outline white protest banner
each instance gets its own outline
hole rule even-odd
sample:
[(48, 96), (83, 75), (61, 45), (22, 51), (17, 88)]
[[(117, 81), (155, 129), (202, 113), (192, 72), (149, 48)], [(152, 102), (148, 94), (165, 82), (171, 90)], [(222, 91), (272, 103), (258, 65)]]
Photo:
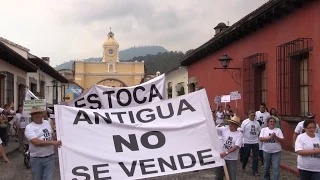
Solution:
[(142, 84), (136, 86), (126, 87), (110, 87), (98, 85), (93, 86), (88, 90), (83, 93), (76, 99), (68, 103), (67, 106), (82, 108), (95, 109), (105, 109), (114, 108), (129, 107), (141, 105), (153, 102), (161, 101), (164, 97), (165, 89), (165, 75), (163, 74)]
[(77, 179), (135, 179), (152, 177), (210, 168), (226, 165), (224, 160), (220, 158), (221, 148), (220, 144), (212, 118), (208, 119), (210, 112), (209, 104), (204, 89), (199, 91), (175, 98), (155, 103), (133, 107), (117, 109), (88, 109), (69, 107), (58, 105), (55, 106), (56, 114), (55, 113), (58, 138), (61, 140), (63, 145), (59, 149), (59, 157), (61, 180)]
[(241, 94), (237, 91), (233, 91), (235, 92), (230, 92), (230, 100), (237, 100), (241, 99)]
[(225, 103), (230, 102), (230, 95), (222, 95), (221, 98), (221, 102)]
[(33, 92), (28, 89), (26, 89), (25, 100), (31, 100), (35, 99), (38, 100), (39, 98), (32, 93)]

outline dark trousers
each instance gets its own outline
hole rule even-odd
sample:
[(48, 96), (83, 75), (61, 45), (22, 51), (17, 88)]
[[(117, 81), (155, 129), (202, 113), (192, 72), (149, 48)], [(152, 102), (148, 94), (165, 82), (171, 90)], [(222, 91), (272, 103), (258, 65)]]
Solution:
[(261, 161), (263, 167), (264, 163), (264, 154), (262, 150), (259, 150), (259, 157)]
[(320, 180), (320, 172), (315, 172), (303, 170), (299, 169), (300, 176), (300, 180)]
[(2, 141), (4, 146), (7, 146), (7, 128), (0, 128), (0, 137)]
[(255, 143), (257, 144), (244, 144), (244, 150), (243, 157), (242, 168), (244, 169), (246, 167), (251, 151), (252, 151), (253, 160), (252, 161), (252, 170), (253, 174), (258, 173), (258, 164), (259, 148), (259, 143)]
[(241, 147), (240, 150), (239, 154), (240, 152), (240, 161), (242, 164), (243, 160), (244, 147)]

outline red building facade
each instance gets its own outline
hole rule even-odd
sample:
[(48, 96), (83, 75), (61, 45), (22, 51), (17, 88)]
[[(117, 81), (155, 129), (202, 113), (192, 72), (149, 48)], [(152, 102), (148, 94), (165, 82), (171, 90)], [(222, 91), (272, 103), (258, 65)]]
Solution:
[[(320, 117), (320, 103), (318, 95), (320, 91), (320, 69), (320, 25), (320, 0), (311, 1), (307, 0), (279, 0), (268, 2), (233, 25), (218, 34), (213, 38), (184, 57), (181, 61), (182, 65), (188, 66), (189, 86), (202, 86), (206, 89), (211, 106), (216, 107), (213, 100), (216, 95), (222, 95), (230, 93), (232, 91), (239, 91), (243, 97), (238, 103), (238, 114), (242, 119), (246, 118), (246, 113), (251, 109), (258, 110), (260, 102), (265, 102), (269, 110), (275, 107), (282, 119), (281, 123), (287, 144), (283, 145), (283, 149), (292, 150), (292, 136), (295, 125), (301, 120), (301, 115), (305, 112), (312, 112)], [(219, 69), (214, 69), (215, 67), (222, 68), (221, 63), (217, 60), (225, 53), (234, 60), (229, 63), (229, 68), (241, 68), (240, 70), (228, 69), (223, 70)], [(235, 109), (235, 103), (231, 102), (231, 106)], [(316, 122), (320, 123), (320, 119), (316, 118)]]

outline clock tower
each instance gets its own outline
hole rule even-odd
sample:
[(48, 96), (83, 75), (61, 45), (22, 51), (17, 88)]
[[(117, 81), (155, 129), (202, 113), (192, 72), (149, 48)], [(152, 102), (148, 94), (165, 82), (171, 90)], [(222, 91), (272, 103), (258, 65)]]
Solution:
[(111, 28), (110, 27), (110, 32), (108, 34), (107, 40), (104, 42), (103, 47), (103, 61), (109, 63), (114, 63), (119, 62), (119, 46), (118, 42), (114, 39), (114, 34), (111, 30)]
[(74, 76), (75, 82), (85, 90), (95, 85), (99, 85), (111, 87), (120, 87), (135, 86), (140, 84), (145, 76), (145, 70), (144, 61), (140, 62), (125, 62), (119, 61), (119, 46), (118, 42), (114, 39), (114, 33), (110, 30), (107, 37), (103, 44), (103, 57), (102, 61), (74, 61)]

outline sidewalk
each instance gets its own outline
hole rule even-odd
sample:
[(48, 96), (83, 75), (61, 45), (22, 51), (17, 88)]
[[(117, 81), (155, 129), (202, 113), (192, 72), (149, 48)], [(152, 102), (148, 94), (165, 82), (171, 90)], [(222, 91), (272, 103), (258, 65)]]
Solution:
[(299, 176), (299, 172), (297, 168), (297, 154), (289, 151), (284, 151), (284, 149), (281, 153), (281, 162), (280, 167), (285, 170), (295, 174), (295, 175)]

